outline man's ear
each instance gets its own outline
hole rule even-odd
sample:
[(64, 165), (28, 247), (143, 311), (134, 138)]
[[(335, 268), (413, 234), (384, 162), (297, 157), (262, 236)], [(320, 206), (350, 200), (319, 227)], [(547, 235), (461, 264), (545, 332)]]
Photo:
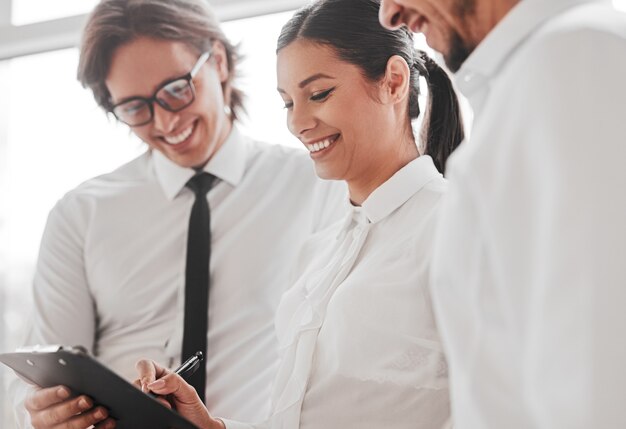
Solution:
[(381, 86), (381, 100), (384, 102), (394, 103), (404, 102), (409, 95), (410, 85), (410, 69), (405, 59), (398, 55), (394, 55), (388, 60)]
[(224, 83), (228, 80), (229, 76), (228, 63), (228, 59), (226, 49), (223, 44), (219, 41), (214, 41), (212, 45), (211, 56), (216, 65), (217, 72), (220, 79), (220, 82)]

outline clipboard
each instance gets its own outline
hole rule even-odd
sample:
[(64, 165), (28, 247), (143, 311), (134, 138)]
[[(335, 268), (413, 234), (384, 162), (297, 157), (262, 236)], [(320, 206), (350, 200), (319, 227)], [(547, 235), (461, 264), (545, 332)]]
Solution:
[(0, 361), (12, 369), (21, 377), (41, 387), (51, 387), (63, 384), (76, 393), (84, 394), (92, 398), (95, 404), (101, 405), (108, 409), (110, 416), (117, 420), (116, 429), (199, 429), (175, 411), (169, 409), (147, 394), (143, 392), (88, 355), (82, 347), (69, 348), (60, 346), (35, 347), (32, 351), (20, 351), (0, 354)]

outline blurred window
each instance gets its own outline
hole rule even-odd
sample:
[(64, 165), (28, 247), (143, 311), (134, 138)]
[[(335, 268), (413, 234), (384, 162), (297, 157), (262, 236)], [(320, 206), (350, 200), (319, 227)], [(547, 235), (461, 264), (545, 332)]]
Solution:
[(88, 13), (98, 2), (98, 0), (63, 0), (59, 1), (41, 0), (12, 0), (12, 12), (11, 21), (13, 25), (23, 25), (75, 15)]

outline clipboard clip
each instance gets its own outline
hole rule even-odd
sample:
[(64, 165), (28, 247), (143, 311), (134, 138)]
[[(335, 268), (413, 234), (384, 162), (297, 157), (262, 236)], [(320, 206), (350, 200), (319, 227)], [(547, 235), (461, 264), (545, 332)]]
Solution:
[(41, 345), (37, 344), (37, 345), (22, 347), (16, 349), (16, 353), (53, 353), (61, 351), (65, 351), (76, 354), (81, 354), (88, 355), (88, 352), (86, 348), (80, 345), (71, 347), (59, 345)]

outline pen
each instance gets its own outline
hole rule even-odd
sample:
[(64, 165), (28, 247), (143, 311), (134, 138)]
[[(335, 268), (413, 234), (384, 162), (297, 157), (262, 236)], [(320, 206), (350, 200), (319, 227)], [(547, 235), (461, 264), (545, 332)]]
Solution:
[(190, 376), (194, 374), (197, 369), (199, 368), (200, 364), (203, 360), (203, 354), (201, 351), (197, 351), (195, 354), (190, 357), (173, 372), (179, 375), (184, 379), (187, 380)]
[[(195, 354), (190, 357), (177, 368), (173, 372), (179, 375), (186, 380), (192, 375), (196, 372), (200, 365), (203, 360), (203, 354), (201, 351), (197, 351)], [(155, 398), (159, 396), (151, 392), (146, 392), (149, 396)]]

